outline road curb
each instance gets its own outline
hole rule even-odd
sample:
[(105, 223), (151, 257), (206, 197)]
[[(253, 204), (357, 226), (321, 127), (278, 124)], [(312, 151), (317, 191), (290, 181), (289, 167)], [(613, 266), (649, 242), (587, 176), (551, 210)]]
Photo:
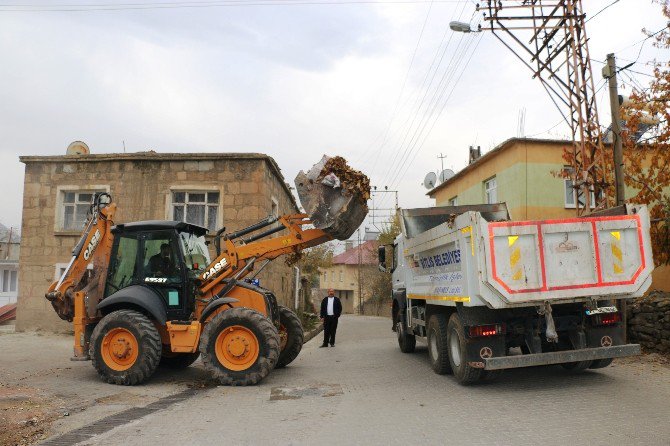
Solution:
[(323, 323), (320, 323), (317, 327), (310, 331), (305, 334), (304, 337), (303, 345), (305, 344), (312, 339), (321, 332), (323, 331)]

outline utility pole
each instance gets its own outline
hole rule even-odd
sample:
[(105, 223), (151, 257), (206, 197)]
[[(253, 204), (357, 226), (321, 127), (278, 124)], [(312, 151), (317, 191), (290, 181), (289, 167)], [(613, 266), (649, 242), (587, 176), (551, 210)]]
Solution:
[(363, 306), (362, 299), (362, 294), (361, 271), (362, 255), (361, 246), (360, 227), (357, 231), (358, 239), (358, 248), (357, 246), (358, 252), (358, 286), (359, 308), (359, 315), (363, 315), (362, 306)]
[(441, 161), (441, 168), (440, 172), (444, 171), (444, 159), (448, 157), (446, 156), (444, 156), (441, 152), (440, 155), (438, 157)]
[(625, 202), (624, 177), (623, 170), (623, 154), (621, 134), (621, 123), (620, 104), (618, 92), (616, 64), (615, 56), (612, 53), (607, 55), (607, 64), (603, 69), (603, 76), (609, 81), (609, 91), (612, 121), (613, 143), (613, 155), (615, 175), (616, 201), (616, 206), (622, 206)]

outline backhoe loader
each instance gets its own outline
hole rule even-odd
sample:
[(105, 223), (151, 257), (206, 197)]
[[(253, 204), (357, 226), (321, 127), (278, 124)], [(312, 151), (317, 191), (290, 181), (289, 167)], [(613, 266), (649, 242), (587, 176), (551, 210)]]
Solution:
[[(317, 228), (308, 214), (293, 214), (266, 218), (246, 228), (228, 234), (222, 227), (210, 241), (206, 241), (207, 228), (176, 221), (144, 221), (113, 225), (116, 205), (108, 193), (95, 194), (83, 233), (73, 251), (71, 261), (60, 279), (49, 287), (46, 297), (62, 319), (74, 322), (74, 360), (90, 360), (102, 379), (111, 384), (136, 385), (149, 379), (159, 364), (174, 368), (189, 367), (200, 355), (205, 369), (223, 385), (252, 385), (258, 383), (276, 367), (285, 367), (297, 357), (303, 345), (303, 331), (300, 320), (293, 311), (278, 304), (273, 292), (253, 284), (252, 279), (273, 259), (286, 254), (299, 254), (301, 250), (338, 238), (348, 238), (367, 213), (365, 190), (352, 191), (341, 184), (322, 183), (319, 178), (328, 173), (322, 162), (307, 184), (300, 183), (301, 202), (305, 193), (315, 202), (320, 202), (320, 211), (351, 223), (344, 229), (325, 226)], [(325, 201), (334, 194), (347, 203), (330, 206)], [(218, 256), (210, 262), (208, 245), (212, 240)], [(279, 237), (267, 238), (278, 232), (283, 232)]]

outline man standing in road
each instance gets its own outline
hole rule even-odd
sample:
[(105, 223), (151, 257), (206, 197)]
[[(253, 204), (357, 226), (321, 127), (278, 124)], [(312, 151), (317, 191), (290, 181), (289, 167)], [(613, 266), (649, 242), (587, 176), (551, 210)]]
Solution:
[(334, 347), (335, 341), (335, 337), (338, 323), (338, 319), (340, 316), (342, 311), (342, 307), (340, 299), (334, 295), (334, 289), (328, 289), (328, 295), (321, 302), (320, 318), (324, 325), (324, 339), (323, 344), (319, 347), (327, 347), (329, 343), (331, 347)]

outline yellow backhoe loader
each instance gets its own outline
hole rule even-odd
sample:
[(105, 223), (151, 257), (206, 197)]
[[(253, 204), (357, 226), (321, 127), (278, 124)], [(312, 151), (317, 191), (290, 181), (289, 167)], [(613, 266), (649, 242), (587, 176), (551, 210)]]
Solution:
[[(347, 239), (367, 214), (366, 200), (369, 189), (366, 176), (354, 171), (343, 172), (340, 157), (324, 159), (306, 174), (300, 173), (296, 185), (307, 213), (269, 217), (244, 229), (229, 233), (222, 229), (212, 238), (218, 257), (210, 262), (206, 228), (184, 222), (170, 221), (145, 221), (113, 225), (116, 205), (107, 193), (95, 195), (85, 228), (62, 277), (51, 285), (46, 295), (61, 318), (74, 323), (74, 360), (90, 360), (102, 379), (111, 384), (134, 385), (148, 380), (160, 363), (173, 368), (189, 367), (200, 355), (206, 371), (224, 385), (250, 385), (258, 383), (274, 368), (286, 366), (298, 356), (303, 344), (303, 331), (300, 320), (293, 311), (278, 304), (273, 292), (253, 284), (251, 279), (275, 258), (287, 254), (299, 254), (301, 250), (338, 238)], [(345, 178), (355, 178), (362, 181), (353, 186)], [(268, 237), (281, 232), (279, 237)]]

